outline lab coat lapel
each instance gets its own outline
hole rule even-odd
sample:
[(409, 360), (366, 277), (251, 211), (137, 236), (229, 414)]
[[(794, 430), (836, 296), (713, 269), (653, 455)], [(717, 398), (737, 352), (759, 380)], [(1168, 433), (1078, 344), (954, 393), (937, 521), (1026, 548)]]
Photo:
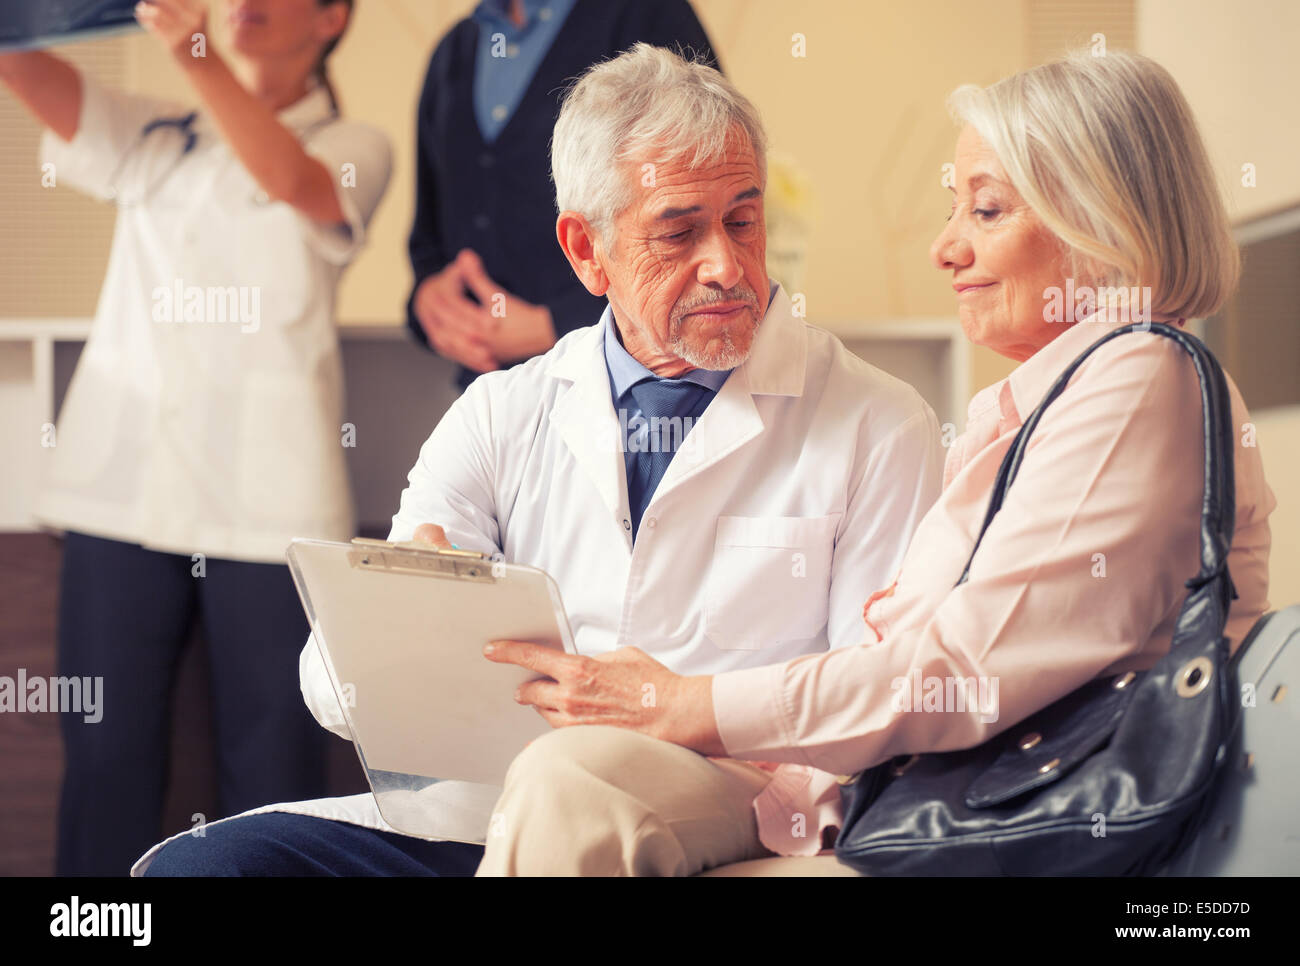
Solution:
[(621, 520), (626, 503), (626, 487), (622, 453), (618, 441), (619, 426), (611, 398), (608, 371), (603, 352), (603, 326), (598, 324), (583, 332), (573, 347), (551, 365), (547, 374), (571, 382), (567, 390), (560, 390), (550, 418), (579, 467), (592, 483), (612, 515)]
[(717, 395), (694, 425), (668, 467), (651, 502), (724, 458), (762, 433), (764, 423), (753, 398), (758, 395), (801, 396), (805, 377), (807, 345), (804, 323), (793, 316), (791, 301), (782, 288), (778, 286), (754, 341), (749, 358), (730, 375)]

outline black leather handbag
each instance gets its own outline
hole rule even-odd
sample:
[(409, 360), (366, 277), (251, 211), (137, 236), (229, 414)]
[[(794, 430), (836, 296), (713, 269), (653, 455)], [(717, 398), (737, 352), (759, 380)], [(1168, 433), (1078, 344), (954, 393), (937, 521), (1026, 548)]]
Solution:
[[(1100, 346), (1136, 330), (1170, 338), (1191, 356), (1200, 381), (1205, 454), (1199, 573), (1185, 583), (1190, 591), (1179, 614), (1169, 653), (1149, 670), (1091, 682), (974, 749), (900, 757), (860, 773), (842, 789), (845, 818), (834, 849), (839, 860), (869, 875), (1137, 875), (1153, 873), (1176, 856), (1198, 832), (1212, 801), (1241, 711), (1236, 675), (1224, 629), (1231, 600), (1237, 597), (1226, 566), (1235, 523), (1234, 442), (1230, 401), (1223, 372), (1209, 350), (1195, 337), (1165, 324), (1132, 324), (1116, 329), (1087, 349), (1062, 373), (1020, 429), (1001, 465), (981, 531), (958, 585), (965, 581), (979, 544), (1015, 478), (1033, 432), (1047, 407), (1059, 396), (1080, 364)], [(1051, 628), (1045, 626), (1043, 647), (1051, 648)]]

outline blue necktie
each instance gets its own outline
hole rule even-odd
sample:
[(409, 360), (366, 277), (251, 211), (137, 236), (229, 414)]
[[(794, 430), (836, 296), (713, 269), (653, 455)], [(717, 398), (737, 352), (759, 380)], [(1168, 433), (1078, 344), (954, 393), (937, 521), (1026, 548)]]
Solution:
[[(649, 426), (640, 452), (632, 451), (628, 467), (628, 492), (634, 539), (644, 512), (675, 453), (689, 432), (694, 422), (707, 406), (715, 394), (707, 387), (683, 380), (646, 378), (628, 389)], [(634, 444), (629, 440), (629, 452)]]

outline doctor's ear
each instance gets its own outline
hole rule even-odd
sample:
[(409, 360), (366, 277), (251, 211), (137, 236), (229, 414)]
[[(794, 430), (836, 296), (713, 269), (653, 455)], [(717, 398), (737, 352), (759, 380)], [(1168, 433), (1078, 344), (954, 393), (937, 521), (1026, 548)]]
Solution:
[(602, 265), (603, 252), (595, 231), (585, 217), (573, 211), (566, 210), (559, 214), (556, 224), (557, 240), (575, 273), (586, 289), (594, 296), (602, 296), (609, 290), (609, 278)]

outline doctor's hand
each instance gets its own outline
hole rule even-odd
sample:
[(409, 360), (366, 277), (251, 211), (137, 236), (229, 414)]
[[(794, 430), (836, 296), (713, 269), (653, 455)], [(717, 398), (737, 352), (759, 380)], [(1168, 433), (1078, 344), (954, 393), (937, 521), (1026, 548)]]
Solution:
[(727, 754), (716, 728), (711, 693), (711, 677), (685, 677), (676, 674), (635, 647), (624, 647), (596, 658), (573, 655), (524, 641), (494, 641), (485, 646), (485, 656), (493, 662), (514, 664), (550, 677), (521, 684), (514, 699), (533, 706), (554, 728), (575, 725), (610, 725), (629, 729), (709, 755)]
[(489, 334), (497, 326), (488, 309), (466, 296), (465, 259), (472, 254), (467, 248), (440, 271), (424, 279), (417, 288), (413, 302), (413, 310), (432, 347), (440, 354), (478, 372), (486, 372), (500, 368), (498, 361), (489, 345)]
[(451, 543), (447, 538), (444, 530), (441, 526), (430, 523), (425, 523), (417, 527), (412, 536), (412, 541), (425, 543), (440, 549), (454, 549)]
[(494, 357), (503, 362), (512, 363), (547, 352), (555, 345), (557, 338), (550, 310), (546, 306), (533, 304), (507, 291), (487, 274), (480, 255), (466, 248), (457, 258), (465, 281), (483, 306), (487, 307), (490, 323), (486, 338), (488, 346)]

